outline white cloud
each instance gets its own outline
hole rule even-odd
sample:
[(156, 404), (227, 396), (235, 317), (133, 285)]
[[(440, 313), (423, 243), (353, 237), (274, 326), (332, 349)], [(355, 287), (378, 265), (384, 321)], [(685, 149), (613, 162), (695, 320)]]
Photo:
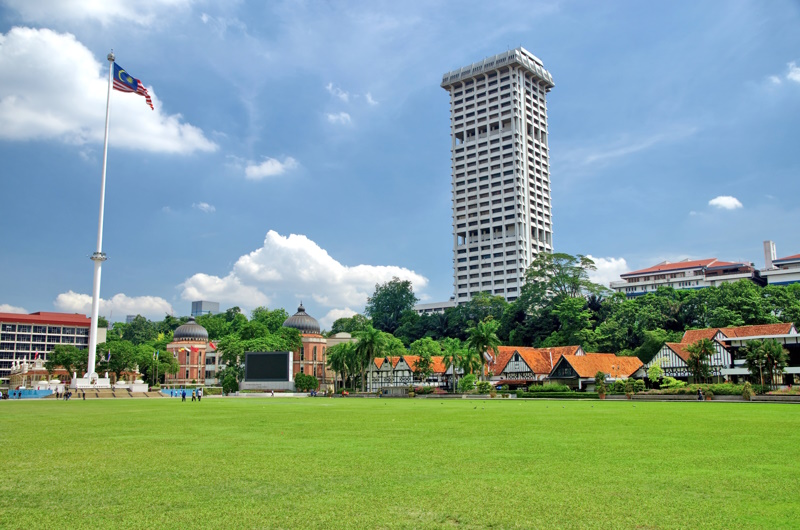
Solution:
[[(173, 308), (164, 298), (153, 296), (145, 296), (131, 297), (119, 292), (110, 299), (100, 299), (99, 313), (109, 319), (113, 319), (117, 321), (124, 320), (126, 315), (141, 315), (151, 319), (163, 319), (164, 315), (173, 313)], [(92, 298), (89, 294), (76, 293), (71, 290), (67, 292), (59, 294), (54, 302), (54, 306), (61, 311), (74, 313), (91, 314)]]
[(259, 164), (250, 161), (245, 169), (245, 175), (247, 179), (254, 180), (261, 180), (268, 177), (279, 176), (290, 170), (297, 168), (298, 164), (294, 158), (290, 157), (286, 157), (283, 162), (273, 158), (267, 158)]
[(29, 312), (25, 309), (17, 306), (13, 306), (9, 304), (0, 304), (0, 313), (20, 313), (25, 314)]
[(782, 83), (781, 78), (775, 75), (770, 75), (772, 76), (768, 76), (768, 81), (773, 84), (775, 85), (779, 85)]
[(374, 99), (373, 98), (370, 92), (367, 92), (365, 96), (367, 103), (372, 106), (376, 106), (380, 103)]
[(350, 97), (348, 92), (344, 91), (330, 82), (325, 88), (330, 94), (344, 102), (348, 102)]
[(600, 257), (598, 258), (588, 255), (594, 262), (598, 270), (589, 272), (589, 277), (591, 281), (602, 285), (609, 286), (610, 282), (620, 280), (620, 275), (630, 270), (626, 261), (624, 258), (604, 258)]
[(786, 76), (787, 80), (794, 81), (792, 82), (800, 83), (800, 69), (795, 62), (791, 62), (787, 64), (788, 70)]
[(731, 210), (744, 207), (739, 200), (732, 196), (719, 196), (710, 200), (708, 204), (711, 206), (722, 209)]
[(327, 119), (330, 123), (339, 124), (351, 124), (351, 117), (348, 113), (344, 112), (340, 112), (335, 114), (327, 113)]
[(319, 321), (323, 329), (330, 329), (335, 321), (340, 318), (348, 318), (353, 316), (356, 312), (349, 308), (345, 308), (343, 309), (331, 309), (326, 315), (319, 319)]
[[(103, 139), (107, 86), (107, 62), (99, 63), (89, 50), (72, 35), (45, 29), (14, 27), (6, 34), (0, 34), (0, 140), (55, 140), (70, 144), (100, 143)], [(202, 130), (183, 121), (180, 114), (166, 115), (154, 89), (147, 86), (156, 108), (152, 112), (142, 96), (112, 91), (109, 142), (114, 146), (145, 151), (186, 154), (198, 151), (214, 151), (218, 146), (205, 137)], [(133, 71), (135, 75), (142, 76), (143, 72)]]
[(195, 203), (191, 206), (205, 213), (212, 213), (216, 211), (216, 208), (212, 205), (208, 203), (204, 202), (199, 202), (201, 203)]
[(185, 300), (209, 299), (250, 308), (260, 305), (268, 305), (269, 299), (284, 307), (292, 307), (301, 299), (314, 301), (317, 305), (341, 311), (328, 313), (326, 317), (344, 314), (352, 308), (363, 308), (369, 295), (373, 293), (376, 284), (387, 282), (394, 277), (411, 281), (416, 294), (425, 289), (428, 279), (404, 267), (364, 265), (346, 266), (337, 261), (313, 241), (302, 235), (282, 236), (274, 231), (268, 231), (262, 247), (239, 258), (227, 276), (221, 277), (200, 273), (194, 275), (183, 283), (181, 297)]
[(127, 0), (59, 0), (55, 2), (51, 0), (5, 0), (4, 3), (14, 10), (18, 11), (24, 20), (35, 22), (48, 22), (75, 21), (88, 19), (98, 21), (105, 26), (115, 21), (135, 23), (144, 26), (148, 26), (156, 22), (170, 11), (182, 10), (191, 5), (192, 0), (138, 0), (134, 2)]

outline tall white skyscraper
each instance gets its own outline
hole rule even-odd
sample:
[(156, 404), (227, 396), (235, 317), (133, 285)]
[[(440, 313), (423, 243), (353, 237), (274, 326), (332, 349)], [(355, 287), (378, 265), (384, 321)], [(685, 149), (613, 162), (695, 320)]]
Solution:
[(452, 154), (452, 197), (454, 252), (454, 291), (456, 304), (466, 302), (479, 292), (501, 295), (511, 302), (517, 298), (527, 267), (540, 252), (552, 252), (552, 229), (546, 95), (555, 84), (540, 60), (523, 48), (518, 48), (444, 74), (441, 86), (450, 93)]

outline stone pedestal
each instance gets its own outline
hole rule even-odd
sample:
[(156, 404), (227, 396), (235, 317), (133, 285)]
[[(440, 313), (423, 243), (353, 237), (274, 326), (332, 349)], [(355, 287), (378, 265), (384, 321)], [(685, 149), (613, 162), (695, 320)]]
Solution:
[(70, 389), (112, 389), (110, 379), (106, 377), (102, 378), (93, 377), (95, 378), (82, 377), (84, 378), (73, 378), (70, 385)]

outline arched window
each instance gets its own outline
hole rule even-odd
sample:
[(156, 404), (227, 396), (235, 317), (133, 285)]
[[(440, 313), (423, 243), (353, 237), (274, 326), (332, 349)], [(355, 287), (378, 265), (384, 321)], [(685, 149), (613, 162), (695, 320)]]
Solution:
[(313, 349), (313, 361), (317, 361), (317, 346), (314, 346)]

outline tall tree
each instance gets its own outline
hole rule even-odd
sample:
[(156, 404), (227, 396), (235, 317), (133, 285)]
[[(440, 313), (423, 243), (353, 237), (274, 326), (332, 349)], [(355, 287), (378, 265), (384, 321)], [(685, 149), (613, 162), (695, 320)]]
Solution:
[(451, 385), (454, 393), (456, 391), (457, 373), (457, 369), (461, 367), (462, 360), (464, 356), (464, 348), (460, 340), (451, 338), (445, 338), (440, 341), (442, 346), (443, 354), (442, 352), (445, 370), (452, 369)]
[(369, 324), (364, 330), (356, 333), (355, 336), (358, 340), (356, 344), (356, 351), (358, 356), (361, 379), (362, 392), (366, 390), (365, 372), (367, 366), (374, 358), (382, 356), (386, 343), (386, 337), (378, 330)]
[(368, 300), (365, 309), (365, 314), (372, 319), (372, 326), (379, 330), (392, 333), (399, 327), (401, 314), (405, 311), (412, 309), (418, 300), (414, 293), (411, 281), (395, 278), (383, 284), (376, 284), (374, 293)]
[(762, 386), (765, 384), (773, 386), (782, 373), (788, 361), (788, 353), (780, 342), (775, 339), (768, 339), (764, 340), (754, 340), (749, 342), (745, 349), (746, 361), (748, 368), (755, 379), (759, 380)]
[(351, 334), (365, 329), (368, 324), (370, 324), (370, 320), (363, 315), (357, 313), (350, 317), (343, 317), (334, 321), (330, 332), (331, 335), (342, 332), (351, 333)]
[(574, 256), (566, 253), (540, 253), (531, 263), (526, 273), (526, 287), (530, 286), (530, 290), (538, 291), (540, 296), (549, 297), (565, 296), (570, 297), (584, 297), (591, 294), (600, 295), (608, 290), (603, 286), (592, 282), (589, 278), (589, 272), (597, 269), (592, 259), (579, 254)]
[(497, 320), (489, 320), (487, 321), (479, 322), (473, 327), (468, 330), (468, 335), (467, 344), (468, 348), (477, 353), (480, 363), (480, 378), (484, 379), (484, 365), (485, 361), (484, 354), (490, 351), (496, 356), (498, 352), (497, 348), (501, 343), (496, 334), (500, 324)]
[(265, 326), (269, 333), (274, 333), (278, 331), (289, 316), (286, 310), (281, 308), (279, 309), (271, 310), (260, 305), (251, 312), (251, 322), (255, 321)]
[(155, 324), (139, 314), (126, 327), (122, 335), (123, 339), (131, 342), (132, 344), (137, 345), (142, 344), (157, 337), (158, 331)]
[(713, 342), (709, 339), (702, 339), (690, 345), (685, 349), (690, 353), (687, 363), (689, 370), (692, 374), (696, 382), (706, 381), (710, 376), (709, 360), (715, 351)]
[(327, 351), (327, 366), (336, 373), (342, 374), (342, 385), (346, 386), (347, 375), (351, 366), (355, 364), (356, 349), (354, 343), (345, 342), (330, 347)]
[(72, 345), (65, 345), (61, 344), (55, 346), (53, 350), (47, 354), (48, 359), (44, 364), (46, 370), (51, 373), (60, 367), (67, 371), (71, 377), (73, 373), (77, 373), (78, 377), (82, 377), (88, 367), (88, 354), (87, 350), (81, 350)]

